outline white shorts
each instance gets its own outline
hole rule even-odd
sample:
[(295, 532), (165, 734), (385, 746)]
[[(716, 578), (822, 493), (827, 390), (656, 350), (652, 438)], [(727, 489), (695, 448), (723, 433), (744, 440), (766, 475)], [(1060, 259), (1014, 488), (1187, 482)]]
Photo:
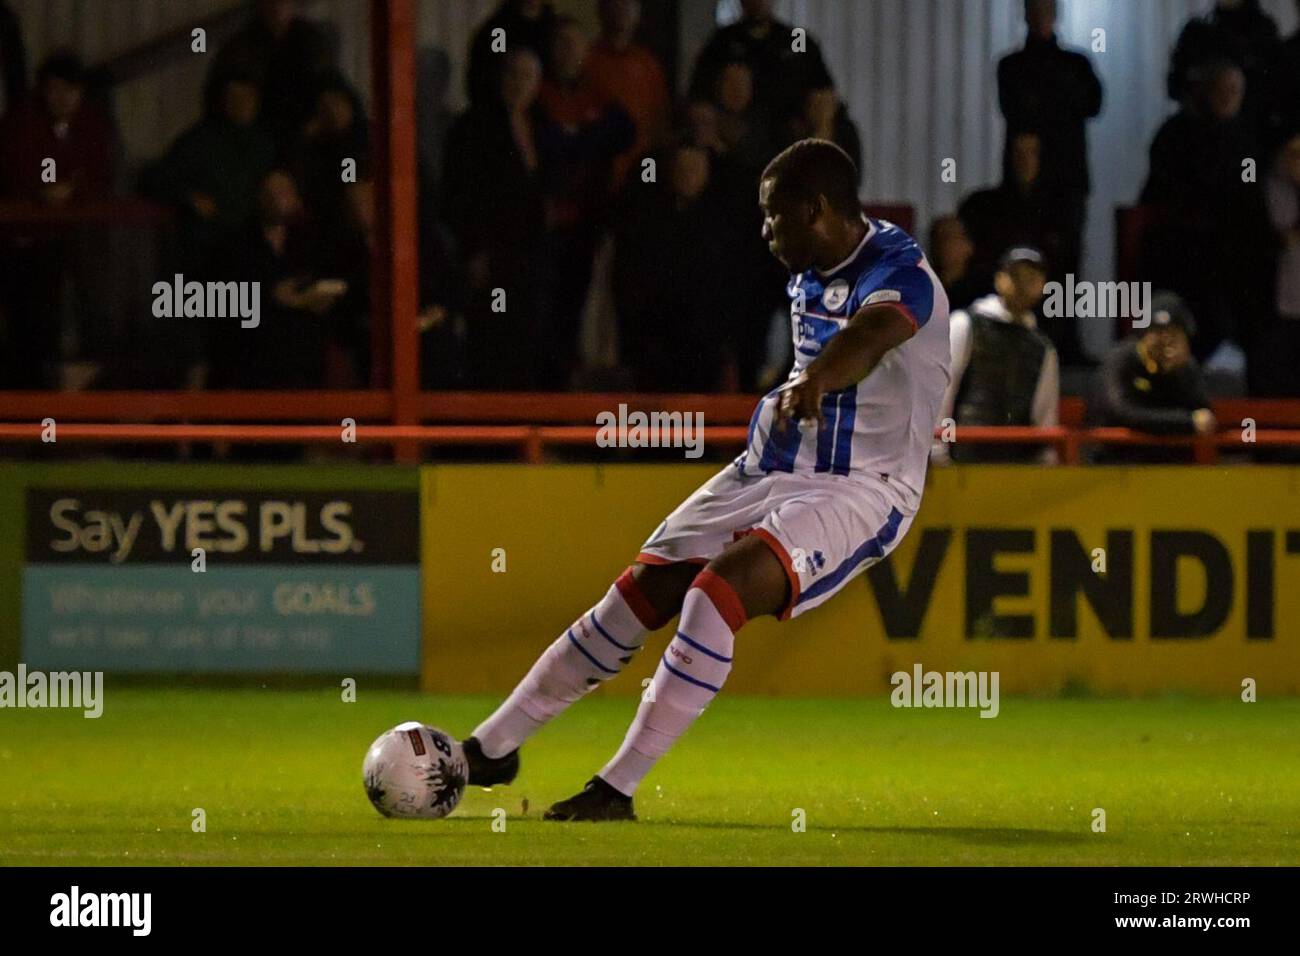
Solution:
[(822, 604), (856, 576), (891, 552), (909, 528), (917, 507), (908, 504), (914, 497), (876, 477), (777, 473), (744, 478), (730, 465), (698, 489), (671, 513), (642, 547), (637, 560), (648, 565), (681, 562), (707, 563), (738, 539), (754, 533), (767, 543), (784, 565), (791, 585), (791, 601), (779, 616), (783, 621)]

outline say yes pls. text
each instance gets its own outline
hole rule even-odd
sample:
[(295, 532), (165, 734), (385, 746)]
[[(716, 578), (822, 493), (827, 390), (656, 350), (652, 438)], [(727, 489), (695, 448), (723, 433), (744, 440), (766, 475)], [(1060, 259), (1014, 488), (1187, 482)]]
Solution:
[[(196, 499), (166, 503), (156, 500), (150, 502), (147, 512), (157, 533), (157, 547), (168, 554), (183, 549), (187, 554), (197, 548), (220, 553), (235, 553), (247, 550), (255, 533), (259, 552), (271, 552), (279, 543), (287, 542), (295, 554), (338, 554), (362, 551), (362, 543), (354, 537), (350, 522), (352, 506), (348, 501), (324, 502), (316, 516), (309, 515), (306, 503), (266, 499), (258, 504), (253, 532), (248, 528), (248, 504), (241, 500)], [(79, 498), (61, 498), (52, 503), (49, 514), (51, 525), (62, 534), (49, 540), (50, 549), (61, 554), (82, 551), (91, 554), (107, 553), (112, 564), (128, 559), (146, 523), (146, 512), (138, 511), (127, 513), (94, 509), (82, 510)], [(318, 537), (311, 534), (313, 516), (324, 534)]]

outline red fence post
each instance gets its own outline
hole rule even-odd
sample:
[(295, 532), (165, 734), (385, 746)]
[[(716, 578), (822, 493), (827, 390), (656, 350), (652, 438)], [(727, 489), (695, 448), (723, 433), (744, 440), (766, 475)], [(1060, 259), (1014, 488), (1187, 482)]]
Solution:
[[(414, 0), (376, 0), (372, 7), (371, 54), (377, 216), (372, 307), (372, 383), (388, 385), (392, 395), (392, 424), (418, 425), (419, 384), (417, 175), (416, 171), (415, 82), (416, 17)], [(418, 461), (418, 444), (402, 441), (394, 447), (398, 461)]]

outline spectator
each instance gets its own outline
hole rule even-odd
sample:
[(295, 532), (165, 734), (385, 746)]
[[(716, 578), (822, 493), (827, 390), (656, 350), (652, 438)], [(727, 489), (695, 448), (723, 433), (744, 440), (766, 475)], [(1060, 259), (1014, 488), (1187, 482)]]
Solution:
[[(1201, 370), (1191, 353), (1189, 339), (1195, 336), (1195, 319), (1178, 296), (1162, 291), (1153, 296), (1151, 327), (1116, 344), (1099, 367), (1090, 416), (1098, 425), (1128, 428), (1157, 435), (1204, 434), (1214, 431), (1217, 425), (1209, 403)], [(1098, 456), (1099, 460), (1157, 463), (1189, 460), (1190, 455), (1183, 449), (1151, 448), (1125, 448), (1114, 445)]]
[[(543, 0), (502, 0), (495, 13), (481, 25), (471, 42), (467, 72), (467, 90), (471, 105), (490, 104), (498, 98), (506, 53), (524, 49), (532, 51), (542, 63), (547, 55), (556, 16), (550, 3)], [(504, 45), (500, 48), (493, 49), (498, 40)]]
[(669, 91), (663, 68), (652, 52), (634, 40), (641, 13), (640, 0), (601, 0), (598, 9), (602, 31), (588, 54), (585, 66), (586, 80), (602, 96), (619, 104), (633, 121), (636, 138), (631, 147), (616, 159), (613, 172), (615, 190), (621, 189), (628, 175), (636, 165), (662, 138), (665, 132), (669, 102)]
[(624, 364), (631, 368), (637, 388), (648, 391), (708, 392), (718, 387), (721, 352), (718, 333), (719, 317), (729, 308), (734, 288), (718, 281), (732, 252), (726, 217), (719, 214), (718, 194), (710, 188), (711, 153), (705, 148), (683, 141), (672, 147), (661, 160), (665, 180), (634, 192), (633, 208), (616, 237), (614, 284)]
[[(1293, 34), (1279, 44), (1278, 55), (1271, 73), (1271, 82), (1273, 97), (1271, 113), (1278, 130), (1284, 134), (1300, 127), (1300, 26)], [(1296, 11), (1300, 14), (1300, 0), (1296, 0)]]
[(293, 144), (315, 106), (314, 93), (322, 75), (336, 68), (336, 57), (331, 38), (321, 26), (297, 14), (297, 0), (254, 0), (252, 19), (219, 50), (215, 58), (210, 79), (218, 79), (230, 73), (252, 78), (261, 92), (263, 122), (279, 149), (286, 149)]
[[(531, 48), (519, 47), (506, 54), (498, 94), (490, 100), (481, 99), (457, 120), (448, 136), (445, 164), (444, 214), (465, 265), (465, 303), (470, 384), (480, 388), (525, 390), (535, 387), (534, 374), (551, 359), (542, 346), (547, 284), (539, 253), (545, 230), (544, 194), (536, 136), (543, 119), (537, 106), (542, 64)], [(506, 292), (506, 309), (493, 310), (493, 289)]]
[[(1059, 423), (1059, 369), (1056, 351), (1049, 339), (1036, 329), (1035, 309), (1043, 297), (1047, 269), (1041, 252), (1028, 248), (1016, 248), (1005, 253), (994, 278), (995, 292), (974, 302), (969, 309), (955, 311), (950, 319), (951, 375), (939, 420), (952, 418), (958, 426), (1017, 426), (1054, 427)], [(942, 463), (948, 455), (960, 462), (996, 462), (1035, 461), (1050, 465), (1057, 460), (1054, 447), (966, 444), (959, 442), (935, 442), (932, 459)]]
[(0, 120), (27, 94), (26, 53), (20, 22), (10, 7), (7, 0), (0, 0)]
[(232, 73), (213, 76), (205, 93), (204, 119), (180, 135), (165, 156), (145, 178), (145, 192), (157, 199), (180, 207), (182, 214), (180, 269), (198, 274), (211, 265), (208, 258), (250, 219), (256, 207), (259, 186), (275, 161), (275, 144), (258, 121), (259, 91), (250, 76)]
[(767, 346), (765, 337), (754, 330), (766, 327), (776, 309), (789, 306), (784, 290), (788, 275), (770, 254), (761, 236), (762, 218), (756, 199), (759, 176), (773, 150), (763, 117), (749, 107), (753, 91), (748, 67), (738, 61), (719, 75), (717, 102), (695, 101), (688, 104), (683, 118), (685, 138), (691, 143), (708, 148), (712, 152), (710, 186), (730, 237), (727, 244), (729, 251), (716, 282), (733, 291), (729, 307), (716, 327), (724, 342), (727, 390), (755, 391), (765, 362)]
[(1275, 289), (1275, 307), (1272, 317), (1272, 330), (1263, 338), (1256, 360), (1259, 372), (1256, 380), (1263, 395), (1300, 397), (1300, 127), (1282, 143), (1265, 186), (1271, 222), (1281, 249), (1278, 261)]
[(1057, 13), (1056, 0), (1024, 0), (1027, 36), (1024, 48), (1003, 58), (998, 65), (997, 78), (1000, 104), (1006, 123), (1005, 169), (1010, 173), (1016, 139), (1023, 132), (1037, 133), (1041, 141), (1041, 175), (1044, 189), (1053, 197), (1059, 219), (1068, 227), (1061, 260), (1053, 266), (1063, 273), (1078, 273), (1090, 183), (1086, 135), (1086, 123), (1101, 112), (1103, 89), (1085, 54), (1060, 48), (1055, 32)]
[(306, 227), (303, 204), (297, 184), (286, 170), (274, 169), (260, 183), (256, 213), (246, 225), (231, 238), (214, 273), (224, 281), (258, 282), (261, 290), (259, 325), (250, 329), (229, 318), (207, 319), (207, 352), (211, 359), (210, 385), (219, 388), (306, 388), (319, 386), (324, 378), (326, 344), (333, 330), (328, 317), (348, 291), (347, 284), (323, 269), (317, 234)]
[(1241, 69), (1229, 60), (1204, 65), (1203, 83), (1184, 108), (1162, 125), (1151, 146), (1149, 175), (1140, 200), (1152, 207), (1152, 222), (1143, 241), (1141, 273), (1159, 286), (1178, 293), (1198, 320), (1200, 331), (1192, 343), (1197, 358), (1203, 360), (1229, 339), (1250, 350), (1254, 329), (1269, 309), (1273, 243), (1260, 184), (1243, 181), (1243, 159), (1259, 155), (1253, 134), (1240, 115), (1245, 81)]
[(356, 91), (341, 73), (331, 72), (320, 77), (313, 113), (304, 126), (289, 165), (301, 187), (306, 206), (313, 219), (325, 228), (352, 217), (353, 213), (345, 209), (345, 184), (342, 178), (344, 160), (354, 160), (359, 170), (364, 171), (367, 165), (368, 122), (363, 105)]
[(750, 67), (743, 61), (737, 60), (722, 67), (718, 72), (712, 98), (716, 111), (718, 135), (725, 153), (740, 167), (746, 171), (753, 188), (757, 188), (757, 178), (778, 147), (771, 127), (764, 113), (755, 107), (753, 76)]
[(553, 357), (541, 366), (543, 388), (565, 388), (578, 368), (579, 338), (583, 310), (591, 283), (592, 268), (598, 241), (610, 221), (614, 159), (633, 144), (635, 133), (631, 120), (618, 104), (593, 87), (584, 72), (588, 43), (578, 22), (566, 17), (557, 20), (552, 40), (549, 70), (538, 97), (543, 121), (538, 140), (547, 196), (546, 270), (552, 281), (547, 338)]
[(805, 98), (802, 111), (791, 121), (787, 138), (791, 142), (807, 138), (817, 138), (830, 141), (841, 147), (854, 163), (859, 172), (860, 183), (863, 158), (861, 138), (856, 125), (849, 116), (847, 108), (832, 88), (810, 89)]
[(964, 309), (990, 287), (986, 283), (982, 283), (973, 274), (971, 268), (975, 247), (960, 217), (954, 215), (937, 218), (931, 226), (927, 254), (949, 297), (949, 302), (951, 310)]
[[(110, 195), (114, 173), (115, 137), (110, 119), (86, 98), (85, 70), (78, 56), (62, 50), (45, 59), (38, 72), (36, 92), (9, 113), (0, 132), (0, 194), (8, 198), (37, 200), (54, 206), (104, 197)], [(55, 182), (46, 182), (43, 178), (45, 160), (54, 160)]]
[[(1011, 138), (1008, 175), (1000, 187), (974, 193), (961, 204), (958, 215), (969, 230), (976, 249), (970, 271), (976, 283), (989, 289), (1004, 250), (1018, 245), (1029, 246), (1044, 252), (1049, 279), (1064, 282), (1069, 262), (1077, 260), (1077, 254), (1070, 246), (1077, 238), (1074, 202), (1053, 191), (1043, 180), (1041, 170), (1041, 139), (1036, 133), (1022, 132)], [(1044, 331), (1056, 345), (1065, 364), (1073, 366), (1088, 363), (1078, 339), (1077, 327), (1072, 319), (1059, 317), (1045, 324)]]
[(1167, 81), (1168, 96), (1186, 107), (1204, 80), (1203, 71), (1206, 66), (1226, 59), (1241, 68), (1246, 82), (1246, 95), (1241, 112), (1257, 137), (1263, 134), (1262, 125), (1272, 97), (1272, 72), (1280, 49), (1279, 32), (1275, 21), (1260, 9), (1259, 0), (1216, 0), (1215, 7), (1204, 16), (1193, 18), (1182, 30), (1173, 51)]
[(445, 156), (447, 135), (455, 121), (455, 114), (447, 104), (451, 72), (451, 61), (446, 51), (436, 47), (424, 47), (419, 52), (417, 60), (417, 147), (422, 210), (435, 210), (441, 207), (442, 164)]
[(364, 178), (344, 185), (339, 195), (338, 218), (329, 229), (313, 229), (313, 263), (316, 273), (325, 280), (325, 287), (341, 293), (323, 320), (323, 383), (326, 388), (362, 388), (368, 380), (370, 364), (371, 259), (374, 243), (376, 201), (373, 181)]
[(792, 120), (804, 112), (809, 91), (833, 88), (834, 84), (825, 64), (818, 43), (805, 35), (806, 48), (801, 51), (794, 49), (793, 26), (774, 19), (771, 0), (741, 0), (742, 18), (735, 23), (717, 30), (707, 42), (697, 59), (690, 84), (690, 98), (696, 99), (708, 98), (716, 90), (720, 74), (732, 64), (739, 62), (748, 66), (753, 79), (753, 101), (769, 129), (785, 131)]
[[(76, 234), (51, 238), (13, 237), (0, 239), (0, 303), (9, 329), (1, 346), (10, 369), (0, 368), (12, 387), (40, 388), (56, 383), (56, 363), (67, 353), (93, 359), (103, 354), (111, 328), (98, 289), (104, 285), (103, 256), (93, 244)], [(112, 190), (116, 136), (108, 116), (86, 97), (85, 73), (79, 57), (62, 50), (52, 54), (39, 67), (35, 90), (11, 110), (0, 124), (0, 198), (37, 202), (50, 207), (70, 207), (108, 198)]]

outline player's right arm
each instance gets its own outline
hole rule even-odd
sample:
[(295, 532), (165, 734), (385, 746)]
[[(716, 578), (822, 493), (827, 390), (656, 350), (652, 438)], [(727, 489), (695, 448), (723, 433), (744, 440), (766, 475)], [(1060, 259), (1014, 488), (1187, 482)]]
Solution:
[(876, 367), (887, 352), (911, 338), (918, 328), (909, 311), (895, 303), (879, 303), (866, 306), (859, 310), (842, 330), (830, 339), (820, 354), (790, 383), (782, 389), (781, 400), (776, 410), (777, 428), (784, 427), (788, 420), (815, 420), (823, 426), (822, 400), (825, 394), (846, 388), (862, 380)]

